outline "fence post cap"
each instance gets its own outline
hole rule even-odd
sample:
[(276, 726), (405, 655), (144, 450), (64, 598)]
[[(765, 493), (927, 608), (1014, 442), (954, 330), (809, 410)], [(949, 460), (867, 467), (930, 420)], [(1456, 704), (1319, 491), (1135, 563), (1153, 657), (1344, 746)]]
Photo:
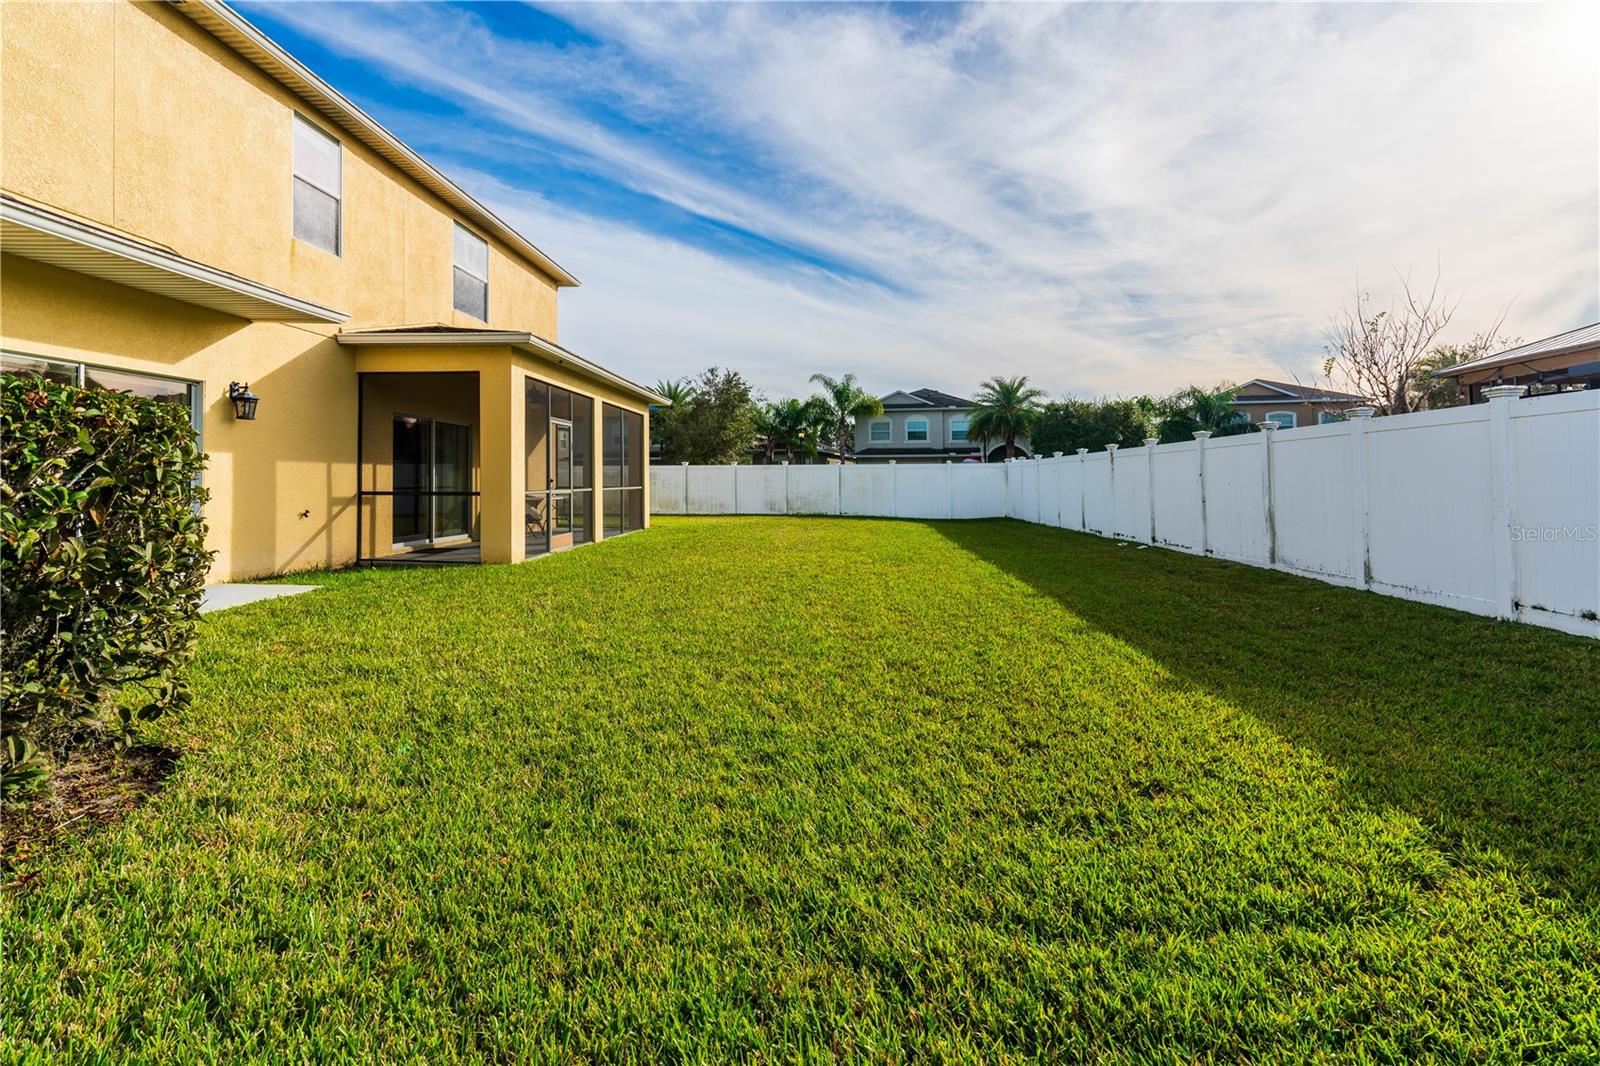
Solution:
[(1491, 401), (1498, 400), (1505, 400), (1519, 398), (1525, 394), (1527, 387), (1522, 385), (1496, 385), (1482, 389), (1482, 395)]
[(1193, 431), (1193, 437), (1198, 440), (1203, 441), (1209, 438), (1213, 435), (1213, 432), (1208, 430)]
[(1065, 455), (1063, 451), (1058, 450), (1053, 453), (1055, 458), (1059, 458)]
[(1106, 452), (1113, 452), (1119, 449), (1120, 445), (1119, 443), (1108, 443), (1105, 447)]
[(691, 465), (689, 462), (686, 461), (681, 464), (683, 467), (687, 467)]
[(888, 460), (888, 465), (896, 465), (897, 461), (893, 459)]
[(1153, 437), (1144, 438), (1145, 447), (1151, 447), (1156, 446), (1159, 442), (1159, 438)]
[(1360, 406), (1348, 409), (1342, 413), (1349, 419), (1369, 419), (1375, 415), (1376, 409), (1370, 406)]
[(1269, 420), (1257, 423), (1258, 428), (1263, 432), (1268, 433), (1272, 432), (1280, 428), (1279, 423)]
[(1076, 449), (1076, 453), (1081, 457), (1087, 454), (1089, 450), (1087, 447), (1080, 447)]
[(781, 463), (782, 466), (786, 467), (790, 464), (788, 460), (786, 460)]

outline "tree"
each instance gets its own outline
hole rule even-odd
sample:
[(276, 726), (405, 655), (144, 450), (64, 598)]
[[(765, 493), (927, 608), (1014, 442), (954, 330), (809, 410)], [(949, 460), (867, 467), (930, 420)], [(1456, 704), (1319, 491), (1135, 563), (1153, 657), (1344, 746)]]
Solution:
[(699, 464), (722, 464), (748, 460), (748, 452), (755, 438), (755, 431), (751, 413), (752, 399), (750, 387), (738, 372), (710, 367), (690, 384), (691, 394), (686, 404), (671, 420), (671, 433), (664, 443), (675, 461)]
[(1159, 427), (1156, 435), (1163, 444), (1191, 440), (1197, 431), (1209, 431), (1214, 438), (1250, 432), (1254, 429), (1248, 416), (1231, 406), (1237, 389), (1228, 385), (1221, 385), (1213, 389), (1192, 386), (1179, 391), (1158, 404)]
[(674, 430), (685, 409), (691, 404), (694, 395), (693, 384), (687, 379), (668, 379), (657, 381), (653, 390), (670, 400), (670, 406), (651, 408), (651, 437), (662, 446), (654, 461), (664, 462), (676, 461), (678, 433)]
[(1372, 397), (1380, 415), (1397, 414), (1419, 409), (1419, 395), (1416, 388), (1419, 363), (1432, 351), (1460, 303), (1441, 292), (1438, 274), (1427, 291), (1413, 287), (1409, 276), (1399, 275), (1400, 299), (1382, 310), (1370, 294), (1357, 285), (1348, 304), (1327, 322), (1324, 373), (1330, 379), (1337, 375), (1347, 391)]
[(1501, 321), (1489, 330), (1478, 333), (1466, 343), (1437, 345), (1416, 365), (1410, 387), (1418, 402), (1418, 409), (1430, 410), (1455, 406), (1460, 403), (1460, 386), (1454, 378), (1434, 378), (1434, 372), (1514, 347), (1521, 343), (1521, 338), (1501, 337), (1498, 331), (1505, 315), (1502, 311)]
[(758, 442), (762, 445), (766, 463), (775, 462), (777, 451), (782, 450), (790, 462), (797, 453), (812, 459), (818, 454), (819, 443), (831, 419), (825, 403), (817, 396), (804, 401), (792, 398), (757, 405), (753, 414)]
[(1140, 446), (1147, 437), (1155, 436), (1159, 405), (1149, 397), (1140, 396), (1135, 398), (1093, 401), (1074, 399), (1051, 402), (1042, 408), (1031, 436), (1036, 454), (1043, 455), (1058, 451), (1070, 454), (1080, 447), (1100, 452), (1113, 442), (1120, 447)]
[(808, 380), (823, 387), (823, 394), (815, 398), (826, 408), (827, 421), (832, 423), (834, 441), (841, 463), (853, 449), (853, 423), (856, 418), (880, 416), (884, 410), (881, 401), (860, 388), (853, 373), (847, 373), (840, 380), (821, 373), (815, 373)]
[(969, 421), (968, 436), (986, 443), (991, 440), (1004, 441), (1007, 459), (1016, 457), (1016, 439), (1029, 436), (1040, 413), (1044, 391), (1028, 385), (1026, 376), (1007, 378), (997, 376), (980, 386)]

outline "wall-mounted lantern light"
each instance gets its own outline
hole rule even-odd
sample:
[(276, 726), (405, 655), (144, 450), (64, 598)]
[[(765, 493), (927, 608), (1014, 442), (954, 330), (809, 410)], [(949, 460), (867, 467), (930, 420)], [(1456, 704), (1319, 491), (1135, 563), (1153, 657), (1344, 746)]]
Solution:
[(255, 420), (259, 398), (250, 391), (248, 383), (242, 384), (236, 381), (230, 383), (228, 391), (229, 397), (234, 406), (235, 416), (237, 420)]

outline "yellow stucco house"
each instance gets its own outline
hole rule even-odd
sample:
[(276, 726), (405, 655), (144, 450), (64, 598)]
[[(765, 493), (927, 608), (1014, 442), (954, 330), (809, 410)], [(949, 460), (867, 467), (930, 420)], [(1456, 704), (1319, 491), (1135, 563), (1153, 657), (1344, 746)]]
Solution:
[(213, 581), (372, 561), (519, 561), (532, 555), (641, 528), (648, 522), (648, 407), (663, 397), (557, 345), (557, 295), (577, 279), (231, 9), (211, 1), (0, 4), (3, 81), (0, 157), (0, 358), (7, 369), (143, 393), (188, 406), (210, 459), (206, 477)]

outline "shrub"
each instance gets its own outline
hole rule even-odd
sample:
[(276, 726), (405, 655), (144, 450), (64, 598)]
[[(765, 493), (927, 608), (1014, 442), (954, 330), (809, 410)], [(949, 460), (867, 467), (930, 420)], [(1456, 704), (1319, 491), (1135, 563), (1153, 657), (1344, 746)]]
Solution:
[(198, 609), (210, 555), (204, 548), (203, 491), (197, 480), (204, 464), (186, 411), (178, 406), (125, 394), (0, 374), (0, 550), (5, 634), (0, 657), (0, 702), (4, 715), (0, 763), (5, 792), (38, 781), (45, 772), (38, 753), (57, 754), (112, 732), (131, 739), (133, 725), (188, 703), (183, 668), (192, 655)]

